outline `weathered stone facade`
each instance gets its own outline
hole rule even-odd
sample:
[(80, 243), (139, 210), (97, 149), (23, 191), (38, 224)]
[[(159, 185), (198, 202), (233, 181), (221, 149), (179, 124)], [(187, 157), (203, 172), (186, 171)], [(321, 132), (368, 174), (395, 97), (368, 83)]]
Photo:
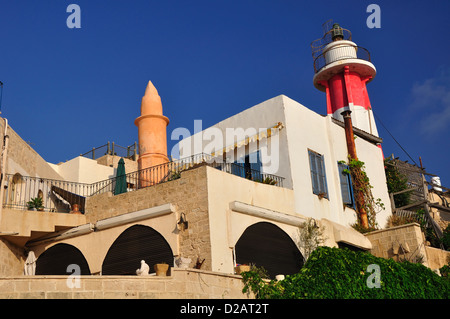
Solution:
[(166, 277), (148, 276), (80, 276), (79, 288), (76, 281), (71, 281), (68, 286), (68, 276), (27, 276), (0, 278), (0, 299), (156, 299), (238, 299), (253, 298), (253, 296), (242, 293), (243, 284), (240, 276), (193, 269), (171, 269), (171, 275)]
[(397, 261), (406, 260), (413, 262), (420, 262), (432, 269), (438, 269), (447, 263), (447, 257), (450, 253), (446, 251), (426, 246), (426, 241), (419, 224), (415, 223), (408, 224), (371, 232), (365, 235), (372, 243), (372, 250), (370, 251), (374, 256), (386, 258), (391, 258)]
[(86, 216), (88, 222), (94, 223), (102, 219), (137, 211), (169, 203), (175, 206), (178, 214), (184, 213), (189, 224), (188, 229), (183, 231), (177, 231), (175, 222), (173, 226), (174, 231), (178, 232), (179, 238), (179, 254), (184, 257), (189, 258), (195, 263), (197, 258), (206, 259), (201, 269), (211, 270), (211, 250), (208, 207), (208, 200), (206, 176), (206, 166), (195, 169), (188, 170), (181, 172), (181, 178), (168, 182), (141, 189), (136, 191), (114, 196), (110, 193), (106, 193), (92, 197), (87, 200), (85, 217)]
[(2, 277), (22, 275), (23, 273), (23, 265), (26, 258), (24, 254), (23, 248), (21, 248), (11, 243), (6, 240), (0, 238), (0, 276)]

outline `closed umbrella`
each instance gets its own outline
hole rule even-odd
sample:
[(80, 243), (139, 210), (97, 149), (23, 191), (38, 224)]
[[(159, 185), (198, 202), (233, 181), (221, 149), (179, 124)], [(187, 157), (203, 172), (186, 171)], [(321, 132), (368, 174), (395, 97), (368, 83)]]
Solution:
[(125, 171), (125, 164), (123, 158), (121, 158), (118, 163), (118, 167), (117, 168), (115, 186), (114, 191), (114, 195), (116, 195), (127, 192), (127, 185)]

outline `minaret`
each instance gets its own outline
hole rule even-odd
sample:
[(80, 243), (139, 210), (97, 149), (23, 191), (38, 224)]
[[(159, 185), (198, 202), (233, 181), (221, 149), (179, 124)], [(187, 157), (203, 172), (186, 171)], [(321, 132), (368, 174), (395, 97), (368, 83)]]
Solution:
[(376, 136), (378, 135), (366, 86), (376, 75), (376, 68), (371, 62), (370, 53), (365, 49), (356, 45), (351, 39), (351, 35), (350, 31), (342, 28), (336, 23), (330, 28), (330, 23), (324, 25), (324, 36), (311, 44), (313, 52), (315, 74), (313, 81), (315, 87), (321, 91), (326, 92), (327, 104), (327, 112), (340, 121), (344, 121), (343, 117), (341, 113), (345, 111), (351, 111), (351, 115), (353, 126)]
[[(161, 99), (156, 89), (150, 80), (149, 81), (141, 103), (141, 116), (136, 119), (134, 123), (138, 128), (139, 154), (138, 165), (138, 169), (141, 170), (169, 162), (167, 154), (167, 143), (166, 128), (169, 123), (169, 119), (165, 116), (163, 114)], [(154, 177), (149, 178), (147, 178), (153, 182), (157, 182)]]

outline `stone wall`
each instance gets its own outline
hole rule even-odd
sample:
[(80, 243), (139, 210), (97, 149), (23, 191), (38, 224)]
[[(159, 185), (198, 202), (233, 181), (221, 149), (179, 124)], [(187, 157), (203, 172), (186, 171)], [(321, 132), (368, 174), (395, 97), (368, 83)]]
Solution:
[(416, 261), (421, 258), (424, 265), (428, 266), (427, 255), (425, 249), (425, 239), (421, 231), (419, 224), (415, 223), (404, 225), (384, 229), (364, 234), (371, 242), (373, 246), (371, 252), (374, 256), (385, 258), (391, 258), (397, 261), (406, 259), (412, 262)]
[(68, 276), (27, 276), (0, 278), (0, 299), (131, 299), (245, 299), (254, 297), (242, 293), (243, 284), (241, 276), (224, 274), (194, 269), (173, 269), (170, 276), (165, 277), (149, 276), (142, 277), (134, 276), (81, 276), (78, 287), (70, 288), (67, 284)]
[(446, 265), (450, 263), (450, 251), (444, 251), (444, 250), (432, 247), (427, 246), (425, 247), (427, 256), (428, 264), (431, 269), (439, 269)]
[[(194, 169), (183, 171), (180, 178), (175, 180), (145, 188), (135, 191), (113, 196), (110, 192), (92, 197), (88, 198), (86, 204), (86, 214), (87, 222), (95, 223), (99, 220), (145, 209), (169, 203), (173, 204), (176, 208), (177, 215), (184, 213), (189, 224), (187, 230), (179, 232), (179, 254), (184, 257), (192, 259), (193, 263), (197, 262), (197, 257), (201, 260), (206, 259), (201, 269), (212, 270), (211, 263), (211, 247), (208, 208), (208, 199), (206, 177), (206, 172), (207, 166)], [(177, 231), (175, 222), (172, 228)]]
[(425, 238), (418, 223), (409, 224), (385, 229), (372, 232), (364, 235), (371, 241), (373, 247), (371, 251), (372, 254), (378, 257), (391, 258), (397, 261), (406, 259), (412, 262), (417, 262), (421, 261), (423, 264), (431, 269), (438, 269), (447, 264), (450, 252), (426, 246)]
[(5, 240), (0, 238), (0, 277), (9, 276), (15, 276), (23, 274), (23, 265), (26, 258), (24, 255), (23, 249)]
[[(12, 174), (19, 173), (23, 176), (29, 176), (47, 178), (61, 180), (62, 178), (33, 148), (26, 142), (8, 125), (8, 129), (7, 134), (9, 137), (7, 159), (7, 173)], [(0, 130), (2, 137), (4, 130), (4, 122), (3, 118), (0, 118)]]

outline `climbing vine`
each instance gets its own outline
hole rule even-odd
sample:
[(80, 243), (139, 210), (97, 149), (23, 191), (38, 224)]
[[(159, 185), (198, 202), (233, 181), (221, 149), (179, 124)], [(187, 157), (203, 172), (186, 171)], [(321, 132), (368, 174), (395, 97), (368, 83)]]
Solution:
[(380, 198), (375, 199), (372, 193), (372, 186), (365, 170), (364, 162), (354, 159), (349, 156), (347, 165), (350, 167), (342, 172), (350, 175), (352, 180), (357, 210), (359, 211), (363, 210), (366, 212), (368, 221), (368, 228), (363, 227), (359, 213), (356, 223), (351, 226), (361, 232), (366, 232), (376, 230), (378, 227), (376, 220), (376, 214), (385, 207)]

